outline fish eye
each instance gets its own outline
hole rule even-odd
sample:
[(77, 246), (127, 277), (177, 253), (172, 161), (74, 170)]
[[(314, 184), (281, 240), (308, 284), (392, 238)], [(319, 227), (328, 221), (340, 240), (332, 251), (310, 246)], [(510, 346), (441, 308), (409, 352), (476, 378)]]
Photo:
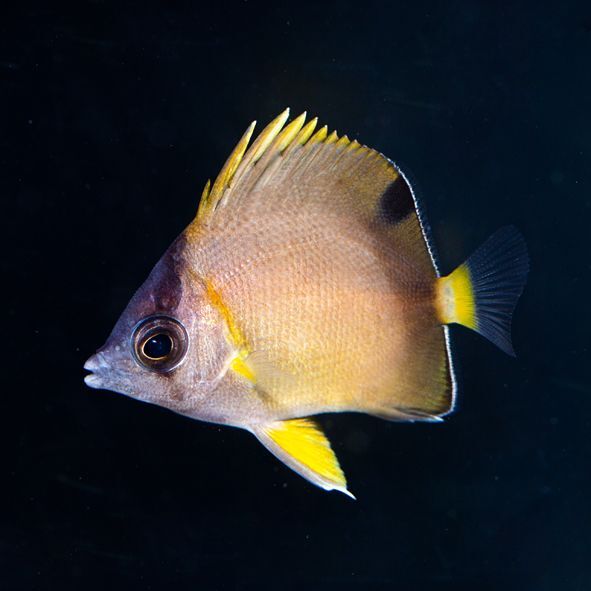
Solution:
[(173, 342), (170, 336), (165, 333), (158, 333), (148, 338), (143, 344), (142, 349), (143, 354), (150, 360), (159, 360), (167, 357), (171, 353), (173, 346)]
[(132, 338), (132, 348), (136, 361), (144, 367), (150, 370), (162, 373), (170, 371), (178, 366), (184, 358), (188, 347), (188, 335), (183, 325), (176, 319), (166, 316), (151, 316), (141, 321), (134, 330)]

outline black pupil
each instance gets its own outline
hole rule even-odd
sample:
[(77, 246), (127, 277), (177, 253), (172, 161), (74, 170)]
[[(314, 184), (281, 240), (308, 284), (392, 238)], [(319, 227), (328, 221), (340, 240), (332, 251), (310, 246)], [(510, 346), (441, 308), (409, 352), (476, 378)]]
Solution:
[(162, 333), (151, 336), (145, 343), (143, 347), (143, 352), (148, 358), (155, 359), (160, 359), (166, 357), (171, 352), (173, 343), (169, 335)]

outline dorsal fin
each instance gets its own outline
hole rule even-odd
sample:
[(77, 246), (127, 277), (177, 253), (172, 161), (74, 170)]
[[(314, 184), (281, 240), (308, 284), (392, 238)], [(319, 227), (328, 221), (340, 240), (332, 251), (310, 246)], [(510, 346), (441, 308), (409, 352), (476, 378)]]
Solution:
[[(209, 181), (204, 190), (197, 215), (197, 220), (204, 221), (214, 210), (228, 187), (242, 163), (241, 170), (249, 166), (253, 166), (262, 156), (272, 142), (282, 129), (289, 116), (289, 108), (287, 108), (267, 126), (254, 142), (247, 153), (246, 150), (257, 121), (252, 122), (230, 155), (214, 183), (213, 188), (209, 192)], [(304, 113), (284, 130), (285, 147), (294, 139), (285, 132), (295, 123), (301, 119), (302, 125), (306, 117)]]
[(250, 125), (229, 157), (210, 190), (211, 182), (208, 180), (202, 195), (197, 215), (198, 219), (203, 219), (214, 210), (217, 203), (230, 183), (243, 157), (255, 127), (257, 121), (253, 121)]
[(317, 127), (316, 117), (306, 124), (304, 113), (286, 125), (290, 109), (286, 109), (267, 126), (247, 149), (255, 123), (249, 127), (228, 159), (210, 190), (208, 183), (196, 218), (190, 227), (189, 233), (199, 235), (204, 228), (231, 228), (237, 223), (244, 224), (251, 220), (260, 220), (265, 211), (274, 208), (283, 208), (285, 214), (311, 208), (317, 213), (323, 209), (353, 221), (380, 225), (383, 231), (392, 234), (392, 244), (408, 240), (407, 234), (425, 244), (416, 251), (416, 262), (427, 270), (436, 266), (412, 189), (404, 176), (391, 161), (377, 151), (330, 130), (325, 126)]
[[(317, 129), (317, 117), (307, 123), (305, 112), (286, 125), (290, 109), (286, 109), (267, 126), (248, 148), (255, 122), (250, 125), (231, 154), (212, 186), (208, 183), (204, 190), (196, 220), (199, 224), (208, 225), (217, 210), (227, 206), (234, 207), (239, 205), (245, 197), (262, 179), (275, 185), (280, 178), (285, 179), (288, 174), (313, 174), (321, 164), (338, 176), (346, 176), (353, 184), (361, 201), (370, 191), (376, 200), (386, 187), (400, 176), (397, 170), (386, 158), (356, 141), (352, 141), (345, 135), (339, 138), (336, 131), (329, 132), (327, 125)], [(369, 174), (373, 179), (373, 185), (378, 184), (377, 192), (375, 186), (361, 190)], [(278, 174), (277, 179), (270, 179), (273, 174)]]

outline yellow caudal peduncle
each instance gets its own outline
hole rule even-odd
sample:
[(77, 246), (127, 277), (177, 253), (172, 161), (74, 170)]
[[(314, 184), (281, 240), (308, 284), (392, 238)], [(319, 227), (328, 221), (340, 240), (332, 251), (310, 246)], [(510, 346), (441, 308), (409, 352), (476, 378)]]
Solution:
[(462, 264), (448, 276), (437, 279), (435, 291), (435, 306), (439, 321), (443, 324), (457, 323), (472, 329), (477, 329), (476, 306), (470, 271), (467, 265)]

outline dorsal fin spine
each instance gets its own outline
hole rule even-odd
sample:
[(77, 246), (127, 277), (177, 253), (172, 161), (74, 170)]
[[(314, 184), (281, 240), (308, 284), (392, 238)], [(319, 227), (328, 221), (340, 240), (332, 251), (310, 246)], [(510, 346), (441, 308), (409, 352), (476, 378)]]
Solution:
[(245, 153), (257, 121), (253, 121), (247, 129), (227, 160), (215, 181), (210, 192), (210, 181), (207, 183), (202, 195), (197, 215), (198, 219), (203, 219), (210, 211), (214, 209), (221, 198), (225, 190), (229, 185)]
[(290, 108), (287, 108), (265, 128), (257, 138), (251, 147), (247, 155), (248, 163), (256, 163), (262, 156), (281, 130), (289, 117)]
[(306, 145), (311, 145), (322, 142), (325, 140), (328, 134), (328, 129), (326, 125), (325, 125), (317, 131), (316, 132), (309, 140)]
[(264, 185), (276, 170), (280, 169), (284, 157), (290, 156), (294, 150), (304, 149), (308, 152), (301, 164), (304, 170), (314, 162), (327, 157), (322, 151), (322, 145), (334, 145), (340, 154), (336, 161), (332, 163), (333, 168), (345, 154), (355, 152), (359, 160), (379, 156), (376, 152), (362, 145), (355, 140), (351, 141), (346, 135), (340, 138), (335, 130), (329, 133), (326, 125), (317, 130), (318, 119), (314, 118), (306, 124), (306, 111), (286, 125), (290, 110), (286, 109), (262, 130), (250, 147), (248, 145), (251, 139), (256, 121), (250, 125), (234, 149), (212, 186), (209, 181), (203, 192), (196, 219), (200, 224), (207, 225), (213, 212), (220, 207), (225, 206), (229, 198), (230, 190), (236, 184), (246, 183), (251, 187)]
[(306, 112), (304, 112), (285, 127), (277, 137), (273, 146), (271, 149), (272, 151), (276, 150), (282, 152), (293, 142), (304, 125), (306, 117)]
[(305, 122), (306, 113), (304, 112), (290, 123), (278, 134), (273, 143), (269, 145), (254, 168), (253, 186), (262, 186), (264, 183), (264, 179), (268, 179), (279, 166), (282, 160), (281, 156), (287, 152), (287, 148), (292, 144), (295, 138)]
[(350, 141), (346, 134), (344, 136), (339, 139), (336, 144), (339, 147), (344, 147), (348, 145), (349, 145)]
[(202, 203), (206, 202), (209, 196), (210, 192), (211, 185), (211, 181), (212, 180), (208, 179), (204, 188), (202, 192), (200, 203)]
[(336, 130), (335, 130), (331, 132), (331, 133), (324, 141), (325, 144), (331, 144), (337, 142), (338, 138), (338, 134), (337, 134)]
[(346, 149), (347, 152), (351, 152), (356, 150), (360, 148), (361, 146), (361, 144), (356, 140), (354, 140), (350, 142)]
[(262, 131), (249, 148), (235, 173), (234, 177), (239, 178), (243, 176), (247, 170), (255, 164), (262, 156), (266, 150), (280, 132), (289, 115), (289, 108), (287, 108), (267, 126)]
[(310, 121), (304, 126), (296, 137), (294, 142), (295, 144), (304, 145), (309, 139), (312, 135), (316, 127), (318, 122), (318, 118), (316, 117)]
[(303, 148), (306, 144), (314, 132), (318, 122), (318, 118), (316, 117), (306, 123), (297, 135), (286, 149), (284, 150), (283, 155), (286, 158), (291, 155), (292, 151)]

